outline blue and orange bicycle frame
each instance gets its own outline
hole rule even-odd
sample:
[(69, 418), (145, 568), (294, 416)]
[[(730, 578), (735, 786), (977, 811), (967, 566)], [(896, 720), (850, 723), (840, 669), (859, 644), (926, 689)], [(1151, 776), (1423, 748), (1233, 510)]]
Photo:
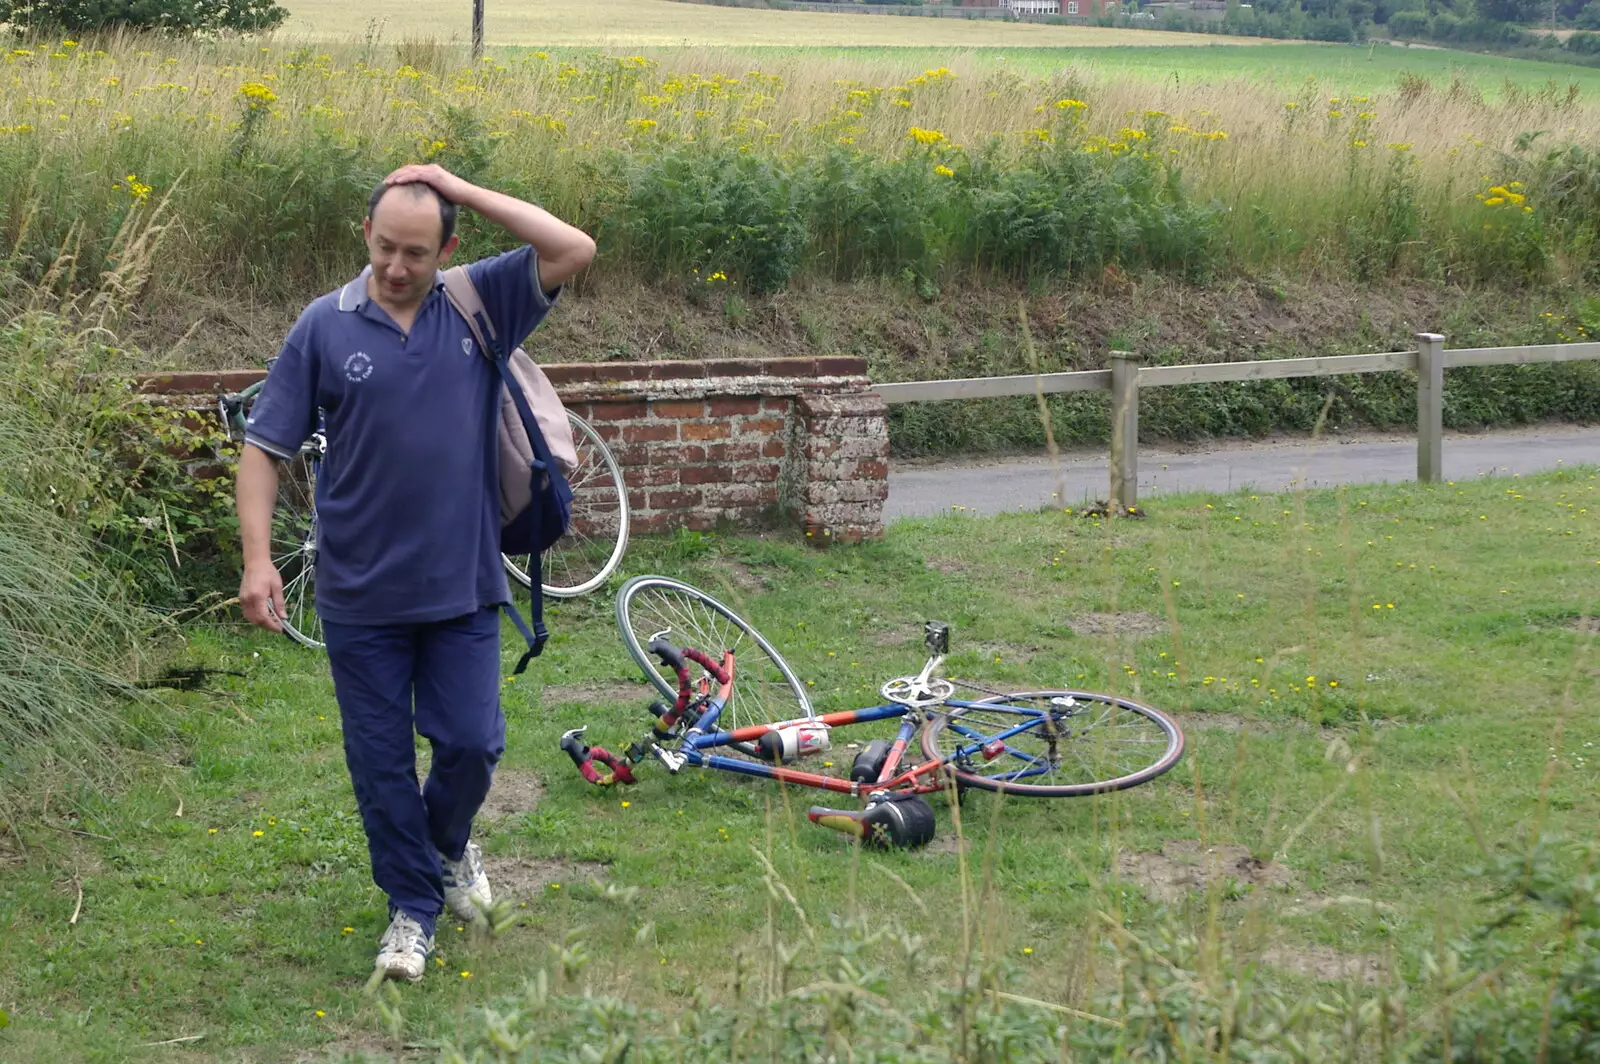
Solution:
[[(1014, 780), (1046, 771), (1035, 759), (1008, 746), (1007, 739), (1033, 727), (1036, 721), (1027, 721), (991, 735), (967, 734), (976, 741), (949, 756), (902, 768), (907, 750), (924, 723), (921, 711), (896, 703), (746, 727), (730, 731), (718, 730), (715, 724), (733, 695), (735, 661), (730, 651), (718, 662), (692, 648), (676, 648), (654, 639), (649, 648), (678, 673), (679, 691), (676, 704), (658, 717), (648, 745), (635, 744), (626, 759), (598, 746), (585, 746), (579, 738), (585, 728), (564, 734), (561, 744), (587, 780), (602, 786), (634, 782), (631, 765), (653, 754), (675, 772), (684, 767), (703, 767), (861, 797), (884, 792), (923, 794), (945, 789), (939, 770), (951, 760), (976, 754), (988, 760), (1009, 753), (1022, 759), (1027, 767), (1001, 778)], [(794, 727), (821, 724), (830, 728), (896, 719), (902, 720), (875, 781), (846, 780), (759, 760), (746, 760), (712, 753), (718, 748), (753, 745), (764, 736)], [(688, 674), (688, 660), (706, 669), (697, 698)], [(940, 706), (955, 710), (984, 705), (966, 700), (944, 700)], [(697, 706), (697, 715), (680, 737), (674, 732), (692, 706)], [(667, 751), (661, 744), (678, 737), (677, 751)], [(958, 735), (968, 730), (956, 727)]]

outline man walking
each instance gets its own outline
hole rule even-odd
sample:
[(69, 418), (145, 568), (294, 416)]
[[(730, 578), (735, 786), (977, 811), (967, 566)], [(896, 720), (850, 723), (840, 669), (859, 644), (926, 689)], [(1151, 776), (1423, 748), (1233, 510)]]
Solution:
[[(391, 922), (380, 943), (376, 966), (391, 978), (421, 979), (442, 908), (469, 920), (492, 901), (491, 889), (470, 831), (504, 747), (505, 723), (500, 706), (499, 612), (510, 597), (500, 557), (496, 432), (502, 380), (444, 294), (442, 269), (457, 245), (457, 208), (465, 206), (506, 229), (525, 246), (467, 267), (496, 335), (514, 347), (544, 318), (561, 286), (590, 263), (596, 246), (589, 236), (531, 204), (471, 184), (435, 165), (410, 165), (393, 172), (372, 194), (363, 228), (371, 263), (357, 278), (309, 305), (291, 330), (250, 415), (236, 485), (244, 564), (239, 600), (248, 621), (277, 632), (285, 615), (283, 583), (270, 558), (269, 543), (280, 461), (292, 458), (322, 419), (330, 443), (317, 483), (318, 542), (316, 595), (342, 720), (346, 758), (366, 832), (374, 880), (389, 897)], [(419, 791), (412, 726), (432, 743), (432, 768)]]

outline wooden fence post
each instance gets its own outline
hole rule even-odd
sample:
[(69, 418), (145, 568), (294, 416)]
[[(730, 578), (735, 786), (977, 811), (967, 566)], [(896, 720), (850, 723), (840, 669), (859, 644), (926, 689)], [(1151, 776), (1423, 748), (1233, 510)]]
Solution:
[(1418, 333), (1417, 337), (1417, 477), (1420, 482), (1433, 483), (1442, 479), (1442, 423), (1444, 355), (1442, 334)]
[(1138, 389), (1138, 379), (1141, 356), (1132, 352), (1113, 351), (1110, 355), (1112, 378), (1111, 394), (1110, 506), (1114, 511), (1116, 507), (1134, 507), (1137, 503)]

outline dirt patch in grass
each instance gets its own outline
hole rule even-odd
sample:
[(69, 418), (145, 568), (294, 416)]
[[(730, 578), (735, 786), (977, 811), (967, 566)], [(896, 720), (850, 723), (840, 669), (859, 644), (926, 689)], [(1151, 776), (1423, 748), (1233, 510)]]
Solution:
[(1166, 630), (1166, 621), (1152, 614), (1136, 611), (1119, 613), (1097, 612), (1086, 613), (1068, 621), (1067, 625), (1075, 634), (1103, 636), (1130, 635), (1141, 637), (1162, 633)]
[(535, 897), (554, 884), (559, 884), (565, 889), (608, 877), (608, 865), (599, 862), (573, 861), (562, 858), (546, 858), (487, 856), (484, 863), (496, 900), (520, 901)]
[(1582, 617), (1574, 619), (1564, 627), (1567, 631), (1585, 635), (1600, 634), (1600, 617)]
[(1235, 734), (1265, 735), (1277, 730), (1271, 722), (1238, 714), (1221, 712), (1214, 713), (1196, 712), (1175, 715), (1184, 732), (1197, 731), (1212, 731)]
[(1230, 881), (1241, 886), (1270, 887), (1288, 885), (1291, 879), (1290, 870), (1273, 862), (1258, 860), (1244, 845), (1222, 844), (1205, 847), (1193, 840), (1174, 840), (1164, 843), (1160, 852), (1121, 852), (1116, 858), (1116, 872), (1122, 878), (1137, 883), (1154, 899), (1170, 903), (1179, 901), (1189, 894), (1203, 892), (1214, 883), (1226, 889)]
[(569, 704), (579, 704), (587, 706), (609, 706), (638, 703), (642, 705), (653, 696), (654, 688), (642, 682), (609, 681), (604, 682), (557, 685), (546, 685), (541, 692), (542, 704), (547, 707)]
[(499, 768), (494, 775), (491, 790), (479, 811), (478, 819), (493, 822), (532, 812), (537, 807), (545, 791), (544, 783), (534, 772), (522, 770)]
[(713, 591), (754, 594), (765, 591), (767, 587), (767, 580), (743, 560), (731, 557), (722, 557), (718, 559), (711, 582)]
[(315, 1049), (306, 1051), (293, 1058), (296, 1064), (310, 1064), (314, 1062), (337, 1061), (384, 1062), (422, 1060), (428, 1058), (433, 1051), (414, 1045), (403, 1045), (397, 1053), (394, 1040), (376, 1032), (349, 1032)]
[(952, 646), (955, 651), (966, 650), (976, 654), (986, 661), (998, 659), (1000, 663), (1013, 664), (1025, 664), (1032, 661), (1035, 656), (1041, 652), (1040, 648), (1005, 642), (990, 643), (981, 641), (964, 647)]
[(920, 637), (920, 629), (900, 624), (889, 624), (875, 629), (865, 634), (866, 642), (875, 647), (897, 647), (911, 642)]
[(924, 563), (928, 569), (946, 575), (966, 575), (976, 571), (978, 567), (977, 563), (966, 560), (941, 556), (929, 556), (924, 559)]
[(973, 841), (970, 835), (958, 835), (954, 828), (949, 826), (940, 826), (932, 840), (916, 852), (925, 856), (938, 858), (951, 857), (961, 853), (971, 854), (973, 850)]
[(1261, 961), (1272, 967), (1306, 977), (1327, 981), (1347, 982), (1353, 979), (1365, 984), (1376, 983), (1384, 974), (1384, 965), (1381, 958), (1373, 955), (1348, 953), (1324, 946), (1288, 946), (1280, 945), (1269, 948), (1262, 954)]

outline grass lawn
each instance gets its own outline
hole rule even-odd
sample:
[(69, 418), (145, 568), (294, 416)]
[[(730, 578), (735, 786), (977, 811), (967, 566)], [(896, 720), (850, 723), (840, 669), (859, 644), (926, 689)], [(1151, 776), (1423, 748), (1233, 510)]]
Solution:
[[(798, 918), (763, 887), (761, 851), (818, 926), (850, 911), (900, 919), (925, 938), (922, 971), (941, 979), (960, 953), (964, 888), (975, 933), (1022, 969), (1026, 994), (1081, 1005), (1096, 911), (1116, 911), (1134, 929), (1151, 923), (1164, 896), (1196, 927), (1206, 920), (1291, 982), (1357, 964), (1413, 971), (1417, 952), (1484, 915), (1472, 870), (1483, 854), (1542, 830), (1589, 838), (1599, 817), (1600, 666), (1582, 620), (1600, 606), (1600, 483), (1588, 469), (1430, 487), (1412, 484), (1286, 495), (1173, 496), (1152, 503), (1147, 521), (1103, 522), (1060, 513), (903, 521), (879, 544), (817, 552), (789, 538), (685, 535), (633, 545), (626, 568), (677, 575), (727, 598), (786, 653), (825, 710), (872, 704), (878, 683), (921, 667), (920, 622), (934, 616), (954, 625), (949, 673), (998, 687), (1077, 686), (1127, 693), (1177, 713), (1189, 734), (1188, 755), (1172, 773), (1133, 791), (1081, 801), (966, 800), (964, 850), (941, 801), (938, 838), (926, 851), (868, 855), (802, 817), (813, 795), (730, 778), (669, 777), (652, 762), (631, 790), (598, 790), (581, 781), (555, 745), (562, 730), (589, 723), (589, 739), (616, 748), (643, 734), (648, 696), (615, 635), (607, 596), (551, 605), (552, 646), (527, 676), (506, 688), (510, 744), (481, 833), (491, 877), (527, 921), (490, 944), (442, 923), (440, 964), (404, 995), (405, 1041), (445, 1037), (472, 1007), (512, 991), (577, 935), (592, 958), (584, 978), (598, 989), (676, 1008), (694, 992), (724, 996), (769, 924), (788, 935)], [(48, 814), (0, 840), (0, 1003), (13, 1021), (0, 1035), (4, 1061), (295, 1060), (308, 1053), (381, 1046), (382, 1018), (362, 989), (384, 921), (342, 761), (337, 711), (323, 660), (286, 642), (231, 630), (195, 629), (179, 657), (247, 673), (222, 694), (174, 695), (144, 712), (151, 740), (116, 798), (48, 797)], [(1174, 876), (1205, 874), (1210, 846), (1230, 862), (1209, 898), (1173, 886)], [(141, 1044), (199, 1035), (199, 1041), (139, 1049)]]

